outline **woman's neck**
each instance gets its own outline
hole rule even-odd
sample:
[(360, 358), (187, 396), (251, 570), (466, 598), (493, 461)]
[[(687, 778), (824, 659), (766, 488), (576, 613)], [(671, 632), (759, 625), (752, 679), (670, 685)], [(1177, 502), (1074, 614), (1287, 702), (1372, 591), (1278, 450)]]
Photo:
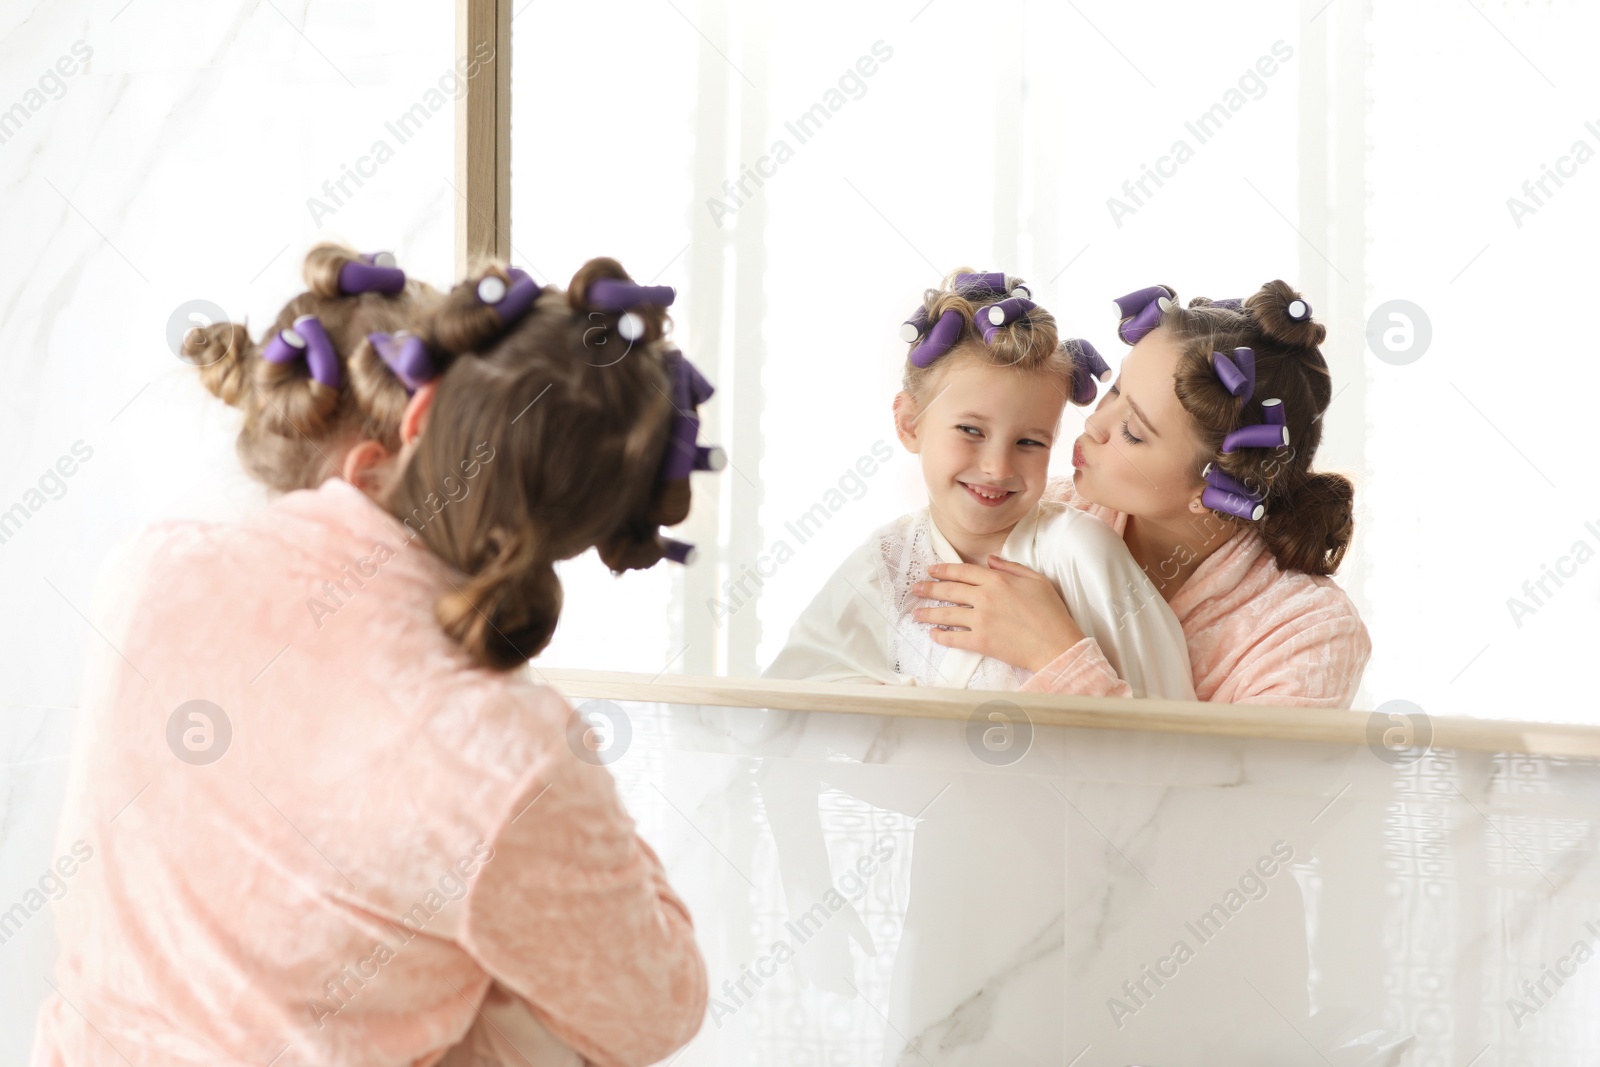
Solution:
[(1124, 534), (1124, 540), (1131, 554), (1168, 602), (1207, 558), (1232, 537), (1234, 527), (1208, 512), (1204, 516), (1187, 514), (1175, 520), (1163, 520), (1129, 515)]

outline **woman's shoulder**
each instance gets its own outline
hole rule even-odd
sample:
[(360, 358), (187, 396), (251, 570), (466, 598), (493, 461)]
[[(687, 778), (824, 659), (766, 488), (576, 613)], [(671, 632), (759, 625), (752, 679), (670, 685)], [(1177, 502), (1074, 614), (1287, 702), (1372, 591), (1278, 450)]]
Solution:
[[(1225, 612), (1249, 619), (1256, 630), (1271, 631), (1288, 625), (1300, 630), (1316, 624), (1365, 636), (1365, 629), (1352, 598), (1334, 578), (1281, 567), (1261, 537), (1248, 533), (1227, 543), (1208, 564), (1214, 564), (1193, 591), (1181, 590), (1174, 606), (1188, 608), (1191, 613), (1204, 614), (1208, 604), (1212, 613)], [(1191, 605), (1183, 605), (1180, 601), (1192, 599)]]

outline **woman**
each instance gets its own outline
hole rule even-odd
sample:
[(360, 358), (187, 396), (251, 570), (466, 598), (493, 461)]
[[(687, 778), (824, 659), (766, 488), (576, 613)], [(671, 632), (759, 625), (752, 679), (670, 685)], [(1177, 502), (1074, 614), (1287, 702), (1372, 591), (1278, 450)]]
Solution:
[[(653, 1064), (688, 1042), (703, 1021), (708, 985), (690, 917), (582, 736), (583, 725), (563, 698), (520, 669), (551, 640), (563, 599), (553, 563), (593, 548), (617, 572), (683, 556), (658, 530), (687, 516), (690, 469), (703, 469), (694, 410), (711, 388), (663, 337), (670, 291), (639, 289), (613, 260), (591, 260), (564, 292), (498, 266), (461, 284), (413, 323), (399, 268), (329, 247), (307, 257), (308, 291), (285, 308), (260, 348), (232, 323), (205, 330), (207, 383), (245, 412), (239, 450), (256, 477), (287, 492), (245, 523), (165, 522), (132, 541), (100, 612), (106, 645), (91, 659), (61, 836), (82, 863), (56, 907), (61, 953), (39, 1020), (36, 1067), (138, 1064), (413, 1067), (501, 1064)], [(632, 358), (600, 365), (590, 357), (601, 336), (630, 343)]]
[[(1348, 596), (1331, 580), (1352, 540), (1352, 489), (1346, 477), (1311, 470), (1332, 390), (1320, 346), (1326, 335), (1303, 298), (1282, 281), (1272, 281), (1244, 302), (1197, 299), (1181, 309), (1170, 290), (1159, 286), (1121, 299), (1121, 335), (1133, 347), (1074, 447), (1072, 480), (1053, 483), (1047, 495), (1094, 515), (1115, 529), (1180, 621), (1186, 638), (1196, 694), (1201, 700), (1350, 708), (1371, 651), (1370, 639)], [(940, 563), (916, 592), (954, 606), (918, 609), (919, 621), (963, 628), (932, 631), (938, 643), (981, 653), (1034, 672), (1022, 691), (1128, 696), (1129, 691), (1093, 640), (1085, 637), (1049, 581), (1028, 568), (990, 556), (990, 566)], [(1286, 444), (1270, 426), (1287, 430)]]

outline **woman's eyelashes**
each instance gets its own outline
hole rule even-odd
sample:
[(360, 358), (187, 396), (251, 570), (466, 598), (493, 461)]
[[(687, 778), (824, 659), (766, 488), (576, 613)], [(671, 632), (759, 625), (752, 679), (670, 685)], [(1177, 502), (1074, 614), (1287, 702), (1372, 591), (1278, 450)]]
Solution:
[[(1131, 444), (1135, 444), (1142, 443), (1143, 439), (1131, 433), (1129, 427), (1129, 420), (1125, 419), (1122, 424), (1120, 430), (1122, 437)], [(1106, 396), (1120, 395), (1118, 384), (1114, 383), (1107, 391)]]

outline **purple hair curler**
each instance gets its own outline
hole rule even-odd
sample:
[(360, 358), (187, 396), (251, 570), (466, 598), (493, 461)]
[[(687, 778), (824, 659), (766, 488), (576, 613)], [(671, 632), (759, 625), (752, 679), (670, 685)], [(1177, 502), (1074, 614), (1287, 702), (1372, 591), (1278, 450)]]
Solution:
[(278, 332), (262, 349), (262, 359), (282, 364), (304, 358), (312, 379), (337, 391), (341, 381), (340, 365), (337, 353), (319, 319), (312, 315), (304, 315), (295, 319), (292, 326)]
[(899, 331), (899, 335), (902, 341), (908, 344), (915, 343), (927, 327), (928, 313), (925, 305), (919, 305), (909, 318), (902, 323)]
[(392, 336), (386, 333), (372, 333), (367, 336), (379, 356), (403, 384), (408, 394), (412, 394), (423, 384), (433, 379), (437, 373), (425, 343), (420, 337), (403, 332)]
[(1158, 285), (1139, 290), (1114, 299), (1119, 314), (1118, 337), (1128, 344), (1133, 345), (1158, 326), (1164, 313), (1173, 306), (1174, 294), (1168, 287)]
[(659, 539), (663, 549), (664, 557), (681, 565), (687, 566), (693, 562), (698, 552), (694, 545), (663, 536)]
[(1311, 307), (1304, 299), (1294, 298), (1286, 306), (1286, 316), (1293, 321), (1305, 321), (1311, 317)]
[(1286, 411), (1281, 400), (1277, 398), (1270, 398), (1261, 401), (1263, 423), (1278, 426), (1286, 426)]
[[(700, 423), (697, 408), (714, 394), (714, 388), (676, 347), (669, 347), (662, 354), (670, 375), (669, 396), (675, 411), (664, 460), (657, 481), (658, 488), (678, 479), (687, 478), (692, 471), (721, 471), (727, 464), (726, 452), (719, 446), (700, 446), (696, 444)], [(691, 563), (696, 552), (693, 545), (661, 536), (664, 557), (683, 565)]]
[(306, 348), (306, 340), (291, 327), (279, 331), (270, 338), (261, 350), (261, 357), (268, 362), (281, 363), (291, 362), (303, 358)]
[(1279, 448), (1289, 444), (1289, 433), (1286, 426), (1263, 422), (1242, 426), (1228, 434), (1224, 440), (1222, 450), (1225, 454), (1233, 452), (1240, 448)]
[(1266, 509), (1263, 504), (1248, 497), (1208, 485), (1201, 495), (1201, 503), (1211, 509), (1224, 512), (1246, 520), (1255, 521), (1263, 517)]
[(668, 482), (687, 477), (700, 457), (696, 442), (700, 422), (696, 409), (714, 394), (714, 388), (676, 347), (665, 353), (672, 379), (669, 395), (676, 412), (659, 481)]
[(727, 461), (726, 451), (719, 446), (696, 446), (696, 452), (693, 469), (698, 471), (719, 472), (727, 467)]
[(293, 329), (307, 342), (306, 361), (312, 378), (333, 389), (339, 389), (341, 380), (340, 361), (332, 342), (318, 318), (312, 315), (304, 315), (293, 321)]
[(670, 286), (641, 286), (631, 282), (615, 279), (597, 279), (590, 283), (585, 295), (588, 303), (601, 310), (612, 312), (620, 312), (644, 305), (663, 307), (671, 306), (675, 298), (675, 289)]
[(1011, 295), (1004, 272), (987, 272), (985, 273), (962, 273), (957, 275), (955, 282), (955, 289), (960, 295), (972, 300), (994, 300)]
[(511, 280), (510, 286), (495, 274), (487, 274), (477, 283), (476, 294), (479, 301), (492, 308), (503, 323), (508, 325), (521, 317), (530, 308), (542, 289), (526, 272), (514, 267), (508, 269), (507, 273)]
[(909, 354), (911, 364), (920, 368), (924, 368), (949, 351), (959, 338), (964, 324), (964, 318), (959, 310), (951, 309), (944, 312), (929, 331), (922, 343)]
[(1109, 382), (1112, 376), (1112, 370), (1103, 358), (1088, 340), (1081, 338), (1072, 338), (1062, 342), (1062, 347), (1073, 353), (1074, 369), (1072, 380), (1072, 397), (1074, 404), (1085, 405), (1092, 402), (1098, 393), (1093, 382)]
[(1213, 358), (1214, 370), (1224, 386), (1232, 395), (1248, 401), (1253, 394), (1255, 383), (1255, 363), (1253, 350), (1246, 347), (1234, 348), (1231, 359), (1219, 351), (1214, 351)]
[(1266, 498), (1266, 490), (1255, 490), (1229, 475), (1214, 463), (1207, 463), (1202, 472), (1204, 480), (1211, 486), (1236, 495), (1259, 501)]
[(1239, 298), (1223, 298), (1210, 301), (1212, 305), (1226, 308), (1236, 311), (1243, 311), (1243, 301)]
[(976, 315), (976, 322), (986, 343), (992, 343), (992, 339), (999, 329), (1020, 319), (1037, 306), (1028, 299), (1017, 297), (1013, 297), (979, 309)]
[(373, 291), (393, 294), (403, 291), (406, 283), (405, 273), (395, 265), (393, 254), (386, 252), (362, 254), (361, 259), (348, 262), (339, 270), (338, 283), (340, 291), (347, 295), (356, 295)]

